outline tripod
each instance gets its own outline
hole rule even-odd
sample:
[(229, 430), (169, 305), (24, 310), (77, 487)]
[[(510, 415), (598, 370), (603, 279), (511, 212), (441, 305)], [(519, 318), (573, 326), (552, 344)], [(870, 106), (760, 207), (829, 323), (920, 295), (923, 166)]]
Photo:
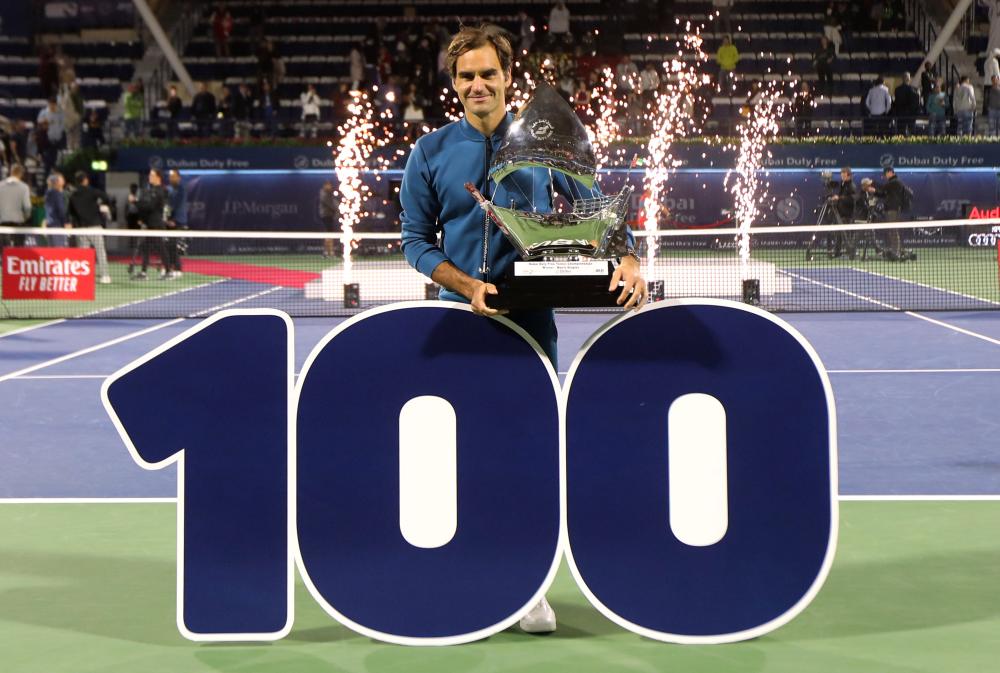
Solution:
[[(840, 231), (832, 234), (827, 234), (824, 238), (825, 255), (831, 259), (841, 257), (846, 252), (850, 259), (854, 259), (856, 254), (854, 242), (852, 233)], [(818, 212), (816, 225), (840, 225), (844, 224), (832, 195), (827, 195), (823, 200)], [(807, 245), (806, 254), (806, 261), (811, 261), (818, 255), (816, 248), (819, 244), (819, 235), (813, 235)]]

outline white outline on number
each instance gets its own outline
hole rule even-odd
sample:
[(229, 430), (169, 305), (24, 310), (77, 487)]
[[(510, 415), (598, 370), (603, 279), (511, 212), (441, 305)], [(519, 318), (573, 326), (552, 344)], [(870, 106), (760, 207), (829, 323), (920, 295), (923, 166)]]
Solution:
[[(830, 493), (830, 534), (823, 562), (811, 586), (793, 606), (769, 622), (738, 632), (704, 636), (667, 633), (653, 630), (634, 623), (620, 616), (600, 601), (587, 585), (574, 560), (569, 539), (565, 483), (566, 479), (566, 464), (562, 464), (562, 480), (564, 484), (562, 495), (562, 530), (565, 536), (562, 546), (565, 551), (567, 563), (575, 581), (590, 603), (607, 618), (624, 629), (658, 641), (683, 644), (714, 644), (734, 642), (755, 638), (775, 630), (792, 620), (808, 606), (822, 588), (833, 562), (837, 546), (839, 517), (835, 403), (832, 388), (824, 366), (811, 344), (791, 325), (762, 309), (734, 301), (711, 299), (682, 299), (658, 302), (643, 309), (644, 312), (670, 309), (682, 306), (716, 306), (744, 311), (761, 317), (779, 326), (796, 339), (809, 356), (817, 370), (824, 389), (829, 417), (828, 432), (829, 439)], [(591, 346), (619, 322), (630, 319), (637, 315), (631, 312), (624, 316), (617, 316), (601, 327), (582, 345), (568, 371), (560, 398), (560, 418), (565, 420), (569, 396), (576, 371)], [(566, 452), (565, 427), (563, 422), (560, 445), (564, 462)]]
[[(414, 637), (385, 633), (363, 626), (342, 614), (326, 601), (309, 576), (299, 548), (297, 526), (292, 528), (295, 537), (293, 544), (295, 564), (311, 596), (334, 620), (351, 630), (364, 636), (388, 643), (415, 646), (442, 646), (462, 644), (486, 638), (512, 626), (544, 596), (553, 582), (564, 554), (565, 514), (560, 511), (559, 528), (551, 566), (539, 588), (526, 603), (513, 614), (493, 625), (471, 632), (452, 636), (434, 637)], [(464, 303), (425, 300), (390, 304), (365, 311), (341, 323), (323, 337), (313, 348), (303, 365), (294, 389), (294, 399), (292, 407), (296, 412), (290, 419), (290, 424), (297, 424), (297, 411), (301, 392), (309, 370), (321, 351), (340, 333), (369, 317), (399, 310), (438, 308), (471, 312), (471, 307)], [(565, 497), (565, 478), (564, 415), (559, 401), (560, 387), (555, 370), (542, 349), (522, 328), (505, 318), (499, 316), (491, 318), (508, 326), (531, 345), (548, 372), (557, 404), (559, 429), (559, 473), (560, 509), (564, 509)], [(297, 451), (293, 451), (293, 460), (290, 468), (293, 476), (297, 467)]]
[[(135, 462), (145, 470), (156, 471), (177, 463), (177, 518), (176, 625), (183, 637), (198, 642), (277, 641), (290, 634), (294, 621), (294, 560), (292, 555), (295, 517), (295, 474), (293, 470), (295, 446), (292, 388), (294, 368), (294, 325), (286, 313), (271, 309), (233, 309), (219, 312), (204, 320), (118, 370), (106, 379), (101, 386), (101, 398), (105, 409)], [(174, 454), (159, 462), (151, 463), (142, 458), (110, 402), (108, 395), (109, 388), (117, 380), (217, 322), (230, 317), (254, 316), (265, 315), (281, 318), (286, 324), (286, 396), (288, 407), (286, 466), (288, 472), (286, 488), (287, 529), (286, 552), (286, 624), (276, 632), (254, 633), (197, 633), (188, 629), (184, 622), (184, 500), (185, 448), (178, 449)]]

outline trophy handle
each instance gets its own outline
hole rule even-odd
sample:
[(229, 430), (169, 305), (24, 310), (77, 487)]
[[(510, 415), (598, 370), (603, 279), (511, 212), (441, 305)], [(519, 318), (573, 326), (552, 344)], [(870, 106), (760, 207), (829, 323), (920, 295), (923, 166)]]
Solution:
[(491, 207), (492, 204), (484, 197), (472, 182), (466, 182), (464, 185), (467, 190), (476, 200), (480, 206), (487, 214), (505, 233), (507, 230), (506, 226), (494, 212)]

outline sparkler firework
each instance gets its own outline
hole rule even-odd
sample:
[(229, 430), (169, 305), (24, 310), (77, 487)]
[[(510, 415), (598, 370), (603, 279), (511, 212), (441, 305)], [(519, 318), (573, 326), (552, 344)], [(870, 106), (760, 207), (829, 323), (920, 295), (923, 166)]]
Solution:
[(764, 182), (762, 191), (759, 173), (762, 169), (764, 156), (771, 156), (770, 151), (766, 150), (767, 143), (777, 135), (779, 130), (778, 120), (784, 113), (785, 105), (778, 100), (781, 92), (779, 83), (768, 82), (749, 100), (746, 112), (747, 118), (738, 125), (740, 143), (735, 168), (727, 173), (725, 183), (726, 189), (734, 198), (734, 218), (739, 232), (737, 236), (739, 256), (743, 273), (748, 269), (750, 250), (750, 228), (760, 213), (760, 208), (766, 197), (768, 183)]

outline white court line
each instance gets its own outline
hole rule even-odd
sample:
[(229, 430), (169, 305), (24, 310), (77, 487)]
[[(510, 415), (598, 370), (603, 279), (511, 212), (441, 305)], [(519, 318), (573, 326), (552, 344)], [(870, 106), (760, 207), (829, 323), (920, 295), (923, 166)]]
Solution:
[(271, 293), (285, 288), (281, 286), (277, 286), (244, 297), (215, 306), (193, 314), (192, 317), (201, 317), (207, 314), (216, 312), (230, 307)]
[[(816, 280), (785, 270), (780, 271), (790, 276), (870, 303), (896, 311), (900, 311), (899, 307), (877, 300)], [(903, 314), (976, 338), (986, 341), (995, 345), (1000, 345), (1000, 340), (969, 330), (910, 311), (902, 311)]]
[(33, 330), (65, 322), (66, 318), (61, 318), (17, 329), (1, 333), (0, 334), (0, 338), (21, 334)]
[(1000, 368), (953, 368), (951, 369), (943, 368), (941, 369), (856, 369), (834, 370), (826, 370), (830, 374), (876, 374), (917, 373), (921, 374), (928, 373), (1000, 373)]
[(980, 339), (995, 345), (1000, 345), (1000, 340), (969, 330), (916, 313), (906, 310), (905, 314), (960, 333), (969, 336)]
[(30, 375), (18, 376), (7, 380), (60, 380), (65, 379), (69, 380), (90, 379), (105, 379), (110, 375), (84, 374), (71, 374), (69, 375)]
[(55, 358), (0, 376), (0, 383), (68, 360), (100, 350), (172, 325), (184, 320), (184, 318), (178, 318), (160, 324), (107, 341)]
[[(1000, 495), (964, 495), (958, 494), (936, 495), (845, 495), (838, 495), (838, 500), (842, 502), (961, 502), (1000, 501)], [(174, 504), (178, 501), (176, 497), (151, 497), (149, 498), (0, 498), (0, 505), (7, 504)]]
[(177, 497), (162, 497), (160, 498), (0, 498), (0, 504), (125, 504), (176, 503)]

